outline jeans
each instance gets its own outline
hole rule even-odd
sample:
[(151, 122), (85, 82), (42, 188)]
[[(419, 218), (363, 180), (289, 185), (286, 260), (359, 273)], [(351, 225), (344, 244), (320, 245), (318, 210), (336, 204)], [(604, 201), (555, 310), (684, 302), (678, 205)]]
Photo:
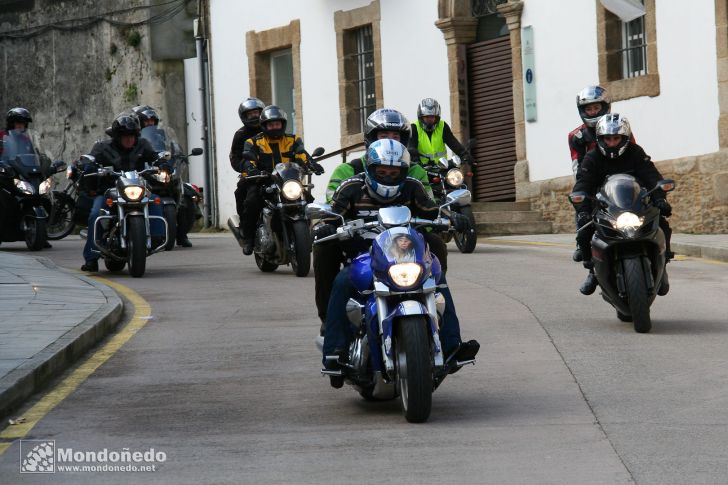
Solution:
[[(351, 282), (350, 275), (350, 267), (345, 267), (336, 277), (331, 294), (327, 311), (323, 350), (324, 364), (326, 364), (325, 355), (332, 355), (336, 349), (344, 349), (348, 354), (348, 346), (352, 339), (352, 327), (346, 314), (346, 304), (349, 298), (355, 296), (356, 291)], [(440, 338), (445, 354), (452, 352), (461, 342), (459, 322), (452, 297), (449, 288), (441, 288), (440, 290), (445, 300), (445, 306), (440, 333)], [(446, 284), (444, 273), (439, 283)]]
[[(83, 252), (83, 257), (86, 262), (95, 261), (99, 259), (100, 255), (93, 242), (94, 238), (95, 221), (99, 215), (100, 210), (107, 197), (99, 195), (93, 198), (93, 202), (88, 221), (88, 233)], [(150, 219), (150, 226), (151, 236), (157, 236), (164, 237), (164, 223), (160, 220)], [(150, 203), (148, 206), (148, 211), (150, 215), (162, 216), (163, 214), (161, 205)], [(153, 194), (149, 196), (152, 201), (157, 196)]]

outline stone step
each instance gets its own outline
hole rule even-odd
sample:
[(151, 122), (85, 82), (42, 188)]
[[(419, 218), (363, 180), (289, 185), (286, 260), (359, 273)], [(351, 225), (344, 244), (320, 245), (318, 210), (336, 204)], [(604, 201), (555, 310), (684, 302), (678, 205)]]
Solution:
[(529, 222), (507, 223), (500, 222), (496, 223), (477, 223), (477, 231), (479, 235), (488, 236), (511, 235), (545, 234), (552, 233), (552, 226), (551, 222), (538, 221), (540, 222)]
[(474, 212), (476, 222), (481, 223), (508, 223), (531, 222), (537, 222), (542, 221), (542, 213), (539, 211), (485, 211), (481, 212)]
[(530, 211), (531, 209), (530, 202), (472, 202), (473, 212), (504, 211)]

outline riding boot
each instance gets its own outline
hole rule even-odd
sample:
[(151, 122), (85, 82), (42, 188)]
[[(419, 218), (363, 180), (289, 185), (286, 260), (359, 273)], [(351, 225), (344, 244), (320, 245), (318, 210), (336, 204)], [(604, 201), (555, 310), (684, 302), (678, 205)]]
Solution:
[(661, 296), (665, 296), (669, 291), (670, 287), (666, 266), (663, 273), (663, 275), (660, 286), (657, 292), (657, 295)]
[(586, 278), (580, 287), (579, 290), (582, 294), (586, 295), (590, 295), (594, 293), (598, 285), (597, 279), (592, 268), (589, 272)]

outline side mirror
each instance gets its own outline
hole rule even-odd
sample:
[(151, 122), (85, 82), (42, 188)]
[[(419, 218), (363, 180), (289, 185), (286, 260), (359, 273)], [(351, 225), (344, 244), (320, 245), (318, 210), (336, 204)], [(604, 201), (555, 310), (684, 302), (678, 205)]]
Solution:
[(466, 189), (459, 189), (449, 193), (446, 197), (447, 205), (455, 204), (461, 206), (466, 206), (471, 204), (472, 197), (470, 191)]
[(198, 156), (203, 154), (203, 149), (201, 148), (194, 148), (191, 152), (189, 156)]
[(462, 161), (460, 157), (456, 155), (451, 158), (454, 167), (458, 168), (462, 165)]
[(55, 160), (51, 165), (51, 173), (55, 173), (61, 172), (67, 169), (67, 165), (64, 161), (60, 160)]
[(311, 155), (313, 157), (318, 157), (322, 155), (325, 151), (326, 150), (322, 147), (317, 147), (313, 152)]
[(657, 183), (657, 188), (661, 189), (664, 192), (670, 192), (674, 190), (675, 188), (675, 184), (674, 180), (670, 179), (664, 179), (666, 180), (662, 180)]

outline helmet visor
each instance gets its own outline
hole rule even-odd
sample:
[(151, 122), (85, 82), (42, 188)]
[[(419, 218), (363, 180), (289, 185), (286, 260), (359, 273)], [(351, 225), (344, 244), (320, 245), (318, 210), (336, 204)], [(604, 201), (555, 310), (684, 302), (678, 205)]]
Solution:
[(383, 165), (375, 165), (370, 168), (371, 171), (370, 176), (378, 183), (387, 186), (399, 186), (407, 177), (408, 168), (403, 166)]

